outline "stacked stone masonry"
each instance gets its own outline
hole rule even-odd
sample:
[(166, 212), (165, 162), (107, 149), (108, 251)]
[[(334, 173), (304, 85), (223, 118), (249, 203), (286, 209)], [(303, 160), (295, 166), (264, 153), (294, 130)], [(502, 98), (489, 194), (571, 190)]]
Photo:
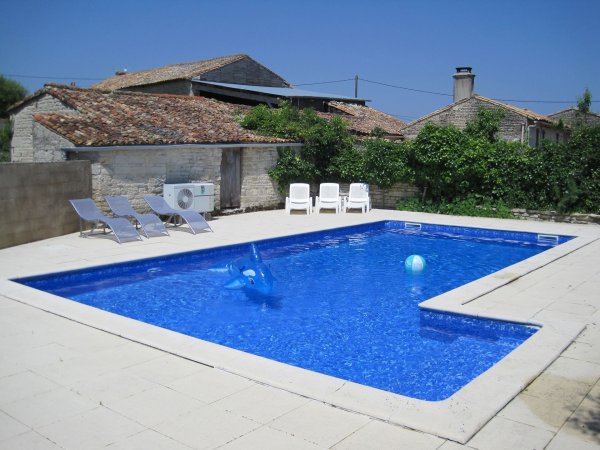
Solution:
[(245, 209), (266, 208), (276, 207), (282, 203), (283, 199), (282, 195), (278, 192), (276, 183), (272, 180), (268, 174), (268, 170), (275, 166), (277, 161), (278, 155), (276, 148), (244, 148), (242, 152), (242, 177), (241, 200), (241, 207)]
[(134, 86), (128, 87), (122, 90), (158, 94), (167, 94), (188, 96), (192, 95), (192, 84), (190, 80), (175, 80), (173, 81), (167, 81), (153, 84), (149, 84), (138, 86)]
[(37, 99), (25, 105), (18, 113), (13, 115), (13, 135), (11, 143), (11, 162), (48, 162), (65, 160), (65, 154), (60, 149), (64, 147), (73, 147), (72, 144), (33, 121), (33, 114), (47, 112), (54, 112), (78, 114), (50, 95), (45, 94)]
[[(447, 109), (424, 120), (409, 125), (402, 130), (406, 139), (415, 139), (421, 130), (427, 123), (432, 123), (444, 126), (453, 125), (460, 129), (464, 129), (468, 122), (476, 118), (479, 108), (494, 109), (498, 108), (475, 97), (471, 97), (468, 101), (458, 103)], [(505, 112), (505, 116), (500, 125), (498, 136), (501, 140), (512, 142), (528, 142), (532, 145), (538, 145), (530, 139), (528, 126), (532, 125), (533, 121), (511, 110), (501, 109)], [(564, 141), (564, 133), (560, 130), (537, 123), (540, 132), (539, 139), (549, 139), (555, 141)], [(534, 135), (530, 138), (535, 140)]]
[(260, 86), (283, 87), (289, 87), (288, 83), (282, 78), (273, 72), (249, 58), (244, 58), (235, 62), (201, 75), (200, 79), (208, 81), (251, 85)]
[(514, 217), (525, 220), (540, 221), (562, 222), (578, 224), (600, 224), (600, 215), (596, 214), (575, 213), (569, 214), (559, 213), (555, 211), (545, 211), (521, 209), (513, 209), (512, 213)]

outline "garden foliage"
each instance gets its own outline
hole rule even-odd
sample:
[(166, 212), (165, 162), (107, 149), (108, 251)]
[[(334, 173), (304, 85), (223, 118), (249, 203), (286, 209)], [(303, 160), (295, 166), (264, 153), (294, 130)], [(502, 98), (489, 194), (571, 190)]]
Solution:
[(507, 217), (511, 208), (549, 209), (564, 212), (600, 213), (600, 126), (592, 127), (581, 126), (574, 129), (567, 143), (544, 142), (543, 146), (536, 148), (517, 142), (505, 142), (498, 139), (497, 134), (503, 115), (501, 111), (481, 109), (477, 117), (462, 131), (452, 126), (426, 125), (414, 141), (396, 143), (385, 140), (380, 134), (359, 139), (350, 134), (340, 119), (327, 120), (311, 110), (299, 111), (287, 103), (275, 110), (260, 105), (243, 118), (242, 125), (258, 132), (302, 141), (305, 145), (298, 151), (288, 149), (280, 151), (278, 164), (269, 172), (284, 192), (291, 182), (313, 182), (329, 181), (350, 182), (362, 181), (387, 189), (401, 181), (415, 184), (423, 190), (422, 198), (403, 202), (399, 208), (455, 214), (492, 215), (498, 217)]

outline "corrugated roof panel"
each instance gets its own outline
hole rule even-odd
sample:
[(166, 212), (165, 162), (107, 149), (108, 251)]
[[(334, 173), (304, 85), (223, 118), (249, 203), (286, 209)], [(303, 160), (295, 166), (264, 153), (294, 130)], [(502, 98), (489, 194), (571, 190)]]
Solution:
[(206, 81), (199, 78), (193, 78), (192, 81), (197, 83), (211, 86), (222, 87), (228, 89), (232, 89), (280, 97), (293, 98), (291, 97), (302, 98), (324, 98), (336, 100), (355, 101), (368, 101), (365, 99), (350, 97), (340, 95), (297, 89), (293, 88), (273, 87), (250, 85), (237, 84)]

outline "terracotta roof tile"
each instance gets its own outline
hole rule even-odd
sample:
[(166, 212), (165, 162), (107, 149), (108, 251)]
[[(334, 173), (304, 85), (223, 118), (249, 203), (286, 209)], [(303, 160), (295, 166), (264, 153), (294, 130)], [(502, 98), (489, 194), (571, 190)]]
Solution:
[(103, 91), (55, 85), (46, 85), (44, 91), (79, 113), (39, 113), (34, 116), (35, 120), (78, 146), (154, 145), (175, 144), (266, 143), (285, 143), (290, 141), (272, 137), (260, 136), (241, 127), (236, 117), (245, 107), (200, 97), (137, 93), (120, 91)]
[(520, 108), (510, 105), (476, 94), (475, 93), (472, 97), (466, 98), (453, 103), (430, 113), (409, 123), (406, 127), (411, 126), (417, 123), (425, 121), (439, 114), (447, 111), (453, 108), (455, 105), (464, 103), (474, 98), (501, 108), (508, 110), (532, 120), (553, 123), (553, 121), (550, 117), (542, 115), (526, 109)]
[(483, 101), (505, 109), (509, 110), (533, 120), (538, 121), (553, 122), (548, 116), (539, 114), (530, 110), (503, 103), (499, 101), (494, 100), (477, 94), (473, 96), (478, 99)]
[(366, 135), (370, 134), (375, 128), (382, 128), (386, 134), (401, 136), (402, 134), (401, 130), (406, 124), (406, 123), (394, 117), (372, 108), (366, 106), (335, 101), (329, 101), (330, 110), (335, 110), (339, 113), (321, 113), (321, 115), (328, 118), (339, 117), (346, 122), (350, 130), (356, 133)]
[(170, 65), (158, 68), (112, 76), (92, 86), (93, 89), (114, 90), (130, 87), (180, 79), (190, 79), (248, 57), (246, 54), (238, 54), (229, 56), (219, 57), (211, 59)]

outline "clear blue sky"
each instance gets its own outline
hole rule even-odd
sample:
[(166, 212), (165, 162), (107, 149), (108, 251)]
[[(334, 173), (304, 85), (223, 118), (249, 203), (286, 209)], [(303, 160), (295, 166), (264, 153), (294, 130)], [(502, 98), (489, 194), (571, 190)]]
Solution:
[[(588, 86), (594, 97), (593, 111), (600, 111), (600, 0), (499, 1), (473, 0), (435, 1), (349, 0), (247, 1), (157, 0), (131, 1), (125, 0), (81, 1), (12, 0), (3, 2), (0, 24), (0, 73), (21, 83), (31, 92), (52, 81), (86, 86), (111, 75), (118, 69), (127, 68), (130, 72), (170, 64), (245, 52), (294, 84), (319, 82), (352, 78), (357, 74), (364, 79), (416, 89), (451, 94), (455, 66), (472, 66), (476, 74), (475, 91), (485, 96), (498, 99), (574, 101)], [(371, 106), (409, 121), (450, 103), (451, 97), (407, 91), (359, 81), (359, 97), (372, 99)], [(301, 87), (305, 89), (354, 96), (354, 81)], [(507, 102), (545, 114), (571, 106), (566, 104)]]

